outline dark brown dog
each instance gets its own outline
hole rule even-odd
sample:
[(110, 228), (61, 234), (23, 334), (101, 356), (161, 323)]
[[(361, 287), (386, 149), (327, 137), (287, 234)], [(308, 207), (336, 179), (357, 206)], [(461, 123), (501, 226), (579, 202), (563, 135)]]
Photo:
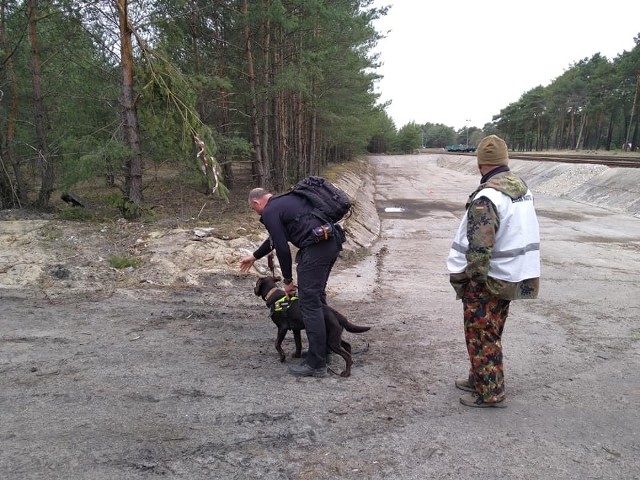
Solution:
[[(285, 361), (286, 356), (281, 346), (288, 330), (293, 331), (296, 348), (293, 358), (299, 358), (302, 352), (301, 331), (305, 328), (302, 318), (302, 314), (297, 299), (287, 299), (284, 289), (278, 288), (277, 283), (281, 279), (278, 277), (260, 277), (257, 281), (254, 290), (255, 295), (260, 296), (271, 310), (270, 316), (278, 329), (275, 347), (279, 354), (281, 363)], [(346, 377), (350, 376), (352, 362), (351, 345), (341, 338), (344, 330), (353, 333), (360, 333), (368, 331), (370, 327), (359, 326), (351, 323), (341, 314), (331, 307), (323, 305), (327, 337), (327, 347), (345, 360), (345, 369), (339, 376)]]

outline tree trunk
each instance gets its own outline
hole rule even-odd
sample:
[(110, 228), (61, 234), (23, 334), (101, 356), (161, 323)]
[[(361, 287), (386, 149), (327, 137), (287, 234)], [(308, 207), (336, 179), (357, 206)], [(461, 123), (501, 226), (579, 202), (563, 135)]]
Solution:
[(630, 117), (625, 139), (625, 146), (629, 144), (631, 128), (633, 124), (633, 119), (636, 109), (639, 91), (640, 89), (640, 73), (638, 73), (636, 77), (636, 87)]
[(35, 123), (35, 127), (38, 145), (38, 163), (40, 167), (41, 179), (41, 185), (39, 195), (36, 204), (38, 208), (48, 209), (51, 195), (54, 190), (54, 172), (52, 159), (51, 159), (47, 142), (42, 98), (41, 73), (39, 58), (37, 23), (37, 0), (29, 0), (29, 24), (28, 29), (31, 48), (31, 56), (32, 78), (34, 103)]
[(595, 133), (594, 145), (596, 150), (599, 150), (602, 145), (603, 128), (605, 120), (605, 112), (601, 109), (598, 115), (598, 119), (596, 128)]
[(584, 132), (587, 121), (587, 113), (585, 112), (582, 116), (580, 124), (580, 126), (577, 138), (575, 145), (575, 149), (578, 150), (582, 149), (583, 145)]
[[(271, 183), (277, 190), (282, 190), (286, 184), (288, 166), (287, 165), (286, 124), (286, 113), (284, 96), (287, 94), (281, 89), (277, 89), (270, 97), (270, 105), (273, 119), (271, 129), (271, 157), (270, 168)], [(274, 41), (271, 49), (272, 53), (271, 64), (271, 74), (273, 78), (277, 77), (282, 71), (284, 62), (283, 58), (286, 56), (284, 40), (285, 36), (280, 26), (274, 28)]]
[(129, 24), (128, 15), (128, 0), (115, 0), (119, 18), (121, 61), (122, 80), (121, 91), (121, 102), (123, 137), (124, 144), (131, 150), (131, 155), (124, 165), (124, 175), (125, 179), (124, 194), (126, 203), (131, 203), (135, 206), (125, 205), (123, 212), (125, 216), (136, 217), (139, 213), (138, 208), (142, 202), (142, 186), (143, 160), (141, 151), (134, 90), (134, 67), (132, 43), (132, 31)]
[(610, 151), (613, 138), (614, 120), (614, 112), (611, 112), (610, 115), (609, 125), (608, 127), (606, 141), (605, 150)]
[(278, 184), (283, 185), (289, 169), (288, 133), (289, 117), (286, 106), (286, 102), (287, 94), (283, 92), (279, 92), (276, 97), (277, 110), (276, 111), (276, 122), (278, 126), (277, 133), (277, 145), (278, 155), (276, 160), (277, 164), (277, 168)]
[[(221, 126), (222, 133), (225, 138), (230, 138), (232, 134), (230, 127), (230, 121), (229, 92), (225, 90), (220, 90), (220, 106), (222, 118), (222, 128)], [(222, 169), (223, 182), (229, 189), (233, 188), (235, 180), (231, 159), (226, 152), (221, 155), (219, 163)]]
[[(215, 39), (215, 42), (219, 59), (219, 74), (221, 78), (225, 78), (229, 76), (229, 43), (226, 38), (227, 34), (224, 24), (222, 15), (216, 18), (216, 30), (220, 33), (220, 37)], [(220, 112), (220, 131), (225, 139), (229, 139), (234, 135), (231, 128), (230, 103), (230, 94), (226, 87), (219, 88)], [(231, 156), (228, 148), (224, 148), (219, 154), (218, 162), (220, 167), (224, 185), (230, 189), (234, 187), (235, 180)], [(194, 0), (194, 26), (197, 22), (197, 2)], [(206, 118), (206, 108), (202, 105), (200, 115), (201, 120)], [(195, 44), (194, 48), (198, 53), (198, 58), (200, 58), (200, 54)], [(198, 66), (198, 73), (202, 68), (199, 61)], [(197, 43), (195, 39), (193, 43)]]
[(312, 108), (310, 125), (309, 142), (309, 158), (308, 162), (309, 166), (309, 171), (313, 171), (317, 163), (318, 154), (319, 146), (318, 138), (317, 117), (317, 110), (314, 105)]
[(307, 133), (304, 127), (305, 122), (304, 113), (305, 102), (302, 94), (298, 92), (295, 96), (294, 108), (295, 107), (294, 117), (295, 121), (295, 154), (296, 162), (300, 164), (306, 176), (308, 161), (305, 146), (307, 138)]
[[(14, 67), (13, 59), (10, 55), (5, 61), (5, 69), (11, 89), (10, 106), (6, 120), (6, 132), (0, 130), (0, 209), (20, 207), (26, 203), (25, 187), (20, 166), (14, 154), (13, 146), (15, 135), (15, 125), (18, 114), (19, 99), (18, 82)], [(1, 0), (0, 5), (0, 39), (4, 52), (10, 52), (6, 28), (6, 0)], [(13, 171), (13, 178), (9, 172)]]
[(244, 19), (243, 35), (247, 67), (247, 79), (249, 91), (250, 113), (249, 111), (250, 121), (250, 136), (254, 152), (253, 167), (253, 171), (256, 181), (259, 186), (268, 187), (265, 183), (265, 166), (263, 162), (261, 142), (258, 119), (257, 117), (258, 113), (256, 93), (255, 77), (248, 12), (248, 0), (242, 0), (242, 12)]
[[(261, 109), (262, 125), (261, 133), (262, 161), (267, 177), (264, 184), (269, 188), (279, 189), (281, 186), (271, 178), (272, 164), (272, 156), (270, 150), (270, 131), (272, 120), (270, 113), (271, 106), (269, 99), (269, 95), (264, 95), (260, 104)], [(273, 75), (271, 64), (271, 25), (269, 13), (271, 6), (271, 2), (267, 0), (261, 3), (263, 11), (262, 15), (263, 21), (261, 26), (262, 30), (262, 56), (263, 60), (262, 71), (263, 90), (270, 91)]]
[(640, 126), (640, 116), (636, 115), (636, 119), (635, 123), (634, 132), (631, 138), (631, 151), (637, 151), (638, 149), (638, 134)]

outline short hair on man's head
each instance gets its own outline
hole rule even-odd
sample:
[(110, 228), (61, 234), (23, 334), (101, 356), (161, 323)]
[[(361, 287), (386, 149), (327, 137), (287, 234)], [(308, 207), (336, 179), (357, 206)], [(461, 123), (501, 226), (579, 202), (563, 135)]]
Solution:
[(258, 187), (251, 190), (248, 197), (249, 202), (256, 200), (258, 200), (262, 198), (269, 193), (268, 191), (262, 188)]

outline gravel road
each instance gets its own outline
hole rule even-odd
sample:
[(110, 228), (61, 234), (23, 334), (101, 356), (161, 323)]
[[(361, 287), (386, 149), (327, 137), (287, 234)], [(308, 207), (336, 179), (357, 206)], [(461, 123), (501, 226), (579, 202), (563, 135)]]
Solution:
[[(445, 260), (467, 196), (480, 179), (475, 175), (438, 165), (438, 155), (370, 157), (380, 229), (378, 240), (356, 262), (339, 262), (330, 282), (330, 303), (355, 323), (372, 326), (368, 333), (345, 335), (356, 351), (351, 378), (296, 379), (288, 375), (274, 348), (275, 328), (263, 303), (253, 293), (256, 275), (242, 275), (228, 257), (221, 257), (218, 269), (206, 268), (165, 248), (179, 237), (175, 231), (161, 237), (142, 232), (136, 248), (146, 248), (157, 268), (142, 279), (108, 269), (86, 259), (78, 241), (73, 254), (55, 257), (41, 229), (51, 232), (51, 222), (35, 227), (40, 233), (22, 246), (25, 235), (2, 229), (4, 255), (24, 247), (24, 276), (40, 261), (39, 281), (3, 282), (0, 291), (0, 478), (13, 479), (291, 479), (474, 479), (483, 477), (513, 479), (640, 479), (640, 337), (639, 314), (640, 218), (534, 191), (541, 228), (543, 265), (542, 292), (539, 300), (513, 303), (504, 336), (507, 409), (474, 410), (461, 405), (452, 381), (466, 374), (467, 358), (462, 329), (462, 308), (448, 283)], [(164, 283), (158, 269), (170, 261), (187, 269)], [(72, 278), (64, 289), (50, 287), (68, 273)], [(238, 259), (243, 253), (243, 241), (233, 241)], [(291, 353), (294, 341), (289, 335), (283, 347)], [(341, 371), (341, 358), (332, 356), (332, 366)]]

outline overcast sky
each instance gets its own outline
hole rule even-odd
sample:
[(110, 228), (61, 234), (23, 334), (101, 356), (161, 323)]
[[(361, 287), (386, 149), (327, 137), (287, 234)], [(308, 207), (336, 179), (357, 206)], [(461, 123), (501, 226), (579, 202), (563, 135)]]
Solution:
[(398, 128), (412, 121), (419, 123), (440, 123), (459, 129), (466, 125), (481, 127), (503, 108), (519, 99), (522, 94), (538, 85), (547, 86), (574, 63), (598, 53), (610, 59), (634, 47), (633, 38), (640, 33), (640, 0), (612, 0), (600, 1), (568, 0), (376, 0), (376, 5), (391, 5), (389, 13), (375, 24), (380, 33), (388, 32), (376, 49), (383, 65), (376, 71), (385, 77), (376, 85), (382, 101), (393, 101), (386, 110)]

